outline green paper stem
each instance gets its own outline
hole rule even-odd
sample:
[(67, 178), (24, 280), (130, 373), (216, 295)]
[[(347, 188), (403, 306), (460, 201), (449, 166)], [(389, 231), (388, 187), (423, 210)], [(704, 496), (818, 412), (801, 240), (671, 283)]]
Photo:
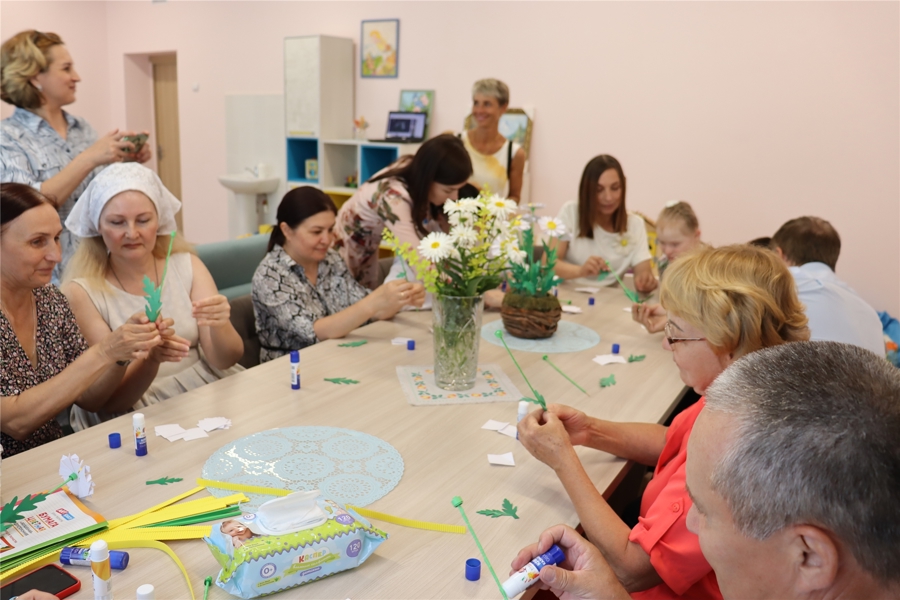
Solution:
[(462, 506), (463, 501), (458, 495), (452, 499), (452, 504), (459, 509), (463, 519), (479, 550), (493, 578), (499, 589), (504, 600), (509, 600), (509, 599), (487, 556), (479, 540), (472, 527)]
[(585, 394), (589, 396), (588, 392), (551, 362), (548, 355), (543, 355), (542, 359), (546, 362), (555, 370), (566, 379)]
[(624, 284), (619, 276), (613, 271), (613, 275), (628, 299), (634, 303), (641, 304), (643, 301), (639, 297), (636, 292), (633, 291)]
[(47, 492), (48, 496), (54, 493), (59, 490), (68, 483), (78, 478), (77, 472), (73, 472), (60, 484), (51, 490)]
[(340, 344), (338, 344), (338, 347), (358, 347), (367, 344), (367, 340), (355, 340), (357, 341), (352, 341)]
[[(536, 399), (541, 399), (542, 397), (533, 387), (521, 368), (505, 341), (502, 330), (498, 329), (495, 333), (495, 335), (502, 343), (512, 360), (534, 395)], [(546, 409), (546, 405), (541, 407)]]
[(209, 590), (212, 584), (213, 580), (211, 576), (208, 576), (204, 581), (204, 586), (205, 588), (204, 593), (203, 600), (208, 600), (208, 598)]

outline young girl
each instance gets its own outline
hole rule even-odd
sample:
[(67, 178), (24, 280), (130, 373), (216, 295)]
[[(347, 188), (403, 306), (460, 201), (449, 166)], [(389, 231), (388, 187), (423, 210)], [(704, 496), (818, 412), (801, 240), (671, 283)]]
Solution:
[[(666, 268), (680, 256), (697, 248), (702, 244), (698, 220), (690, 204), (683, 201), (675, 201), (667, 204), (658, 217), (656, 224), (658, 248), (664, 255), (657, 258), (660, 281), (663, 278)], [(632, 315), (634, 320), (644, 325), (648, 332), (655, 333), (663, 330), (667, 320), (666, 311), (658, 304), (633, 304)]]

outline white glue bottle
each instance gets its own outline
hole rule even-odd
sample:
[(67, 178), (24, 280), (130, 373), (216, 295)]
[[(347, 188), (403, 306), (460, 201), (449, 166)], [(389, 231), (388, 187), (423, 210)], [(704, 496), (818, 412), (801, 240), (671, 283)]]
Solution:
[(298, 350), (294, 350), (290, 352), (291, 380), (291, 389), (298, 390), (301, 388), (300, 365), (300, 354)]
[(508, 597), (512, 598), (519, 595), (532, 585), (538, 582), (540, 571), (544, 566), (557, 564), (565, 559), (564, 553), (555, 543), (548, 551), (535, 558), (510, 577), (502, 586)]
[(145, 419), (143, 413), (135, 413), (133, 416), (133, 425), (135, 444), (135, 451), (137, 456), (146, 456), (148, 452), (145, 425)]
[(99, 540), (92, 543), (90, 547), (90, 555), (94, 596), (94, 600), (112, 600), (111, 583), (111, 569), (109, 557), (109, 551), (107, 542), (103, 540)]
[(145, 584), (136, 589), (136, 600), (155, 600), (155, 587), (151, 584)]

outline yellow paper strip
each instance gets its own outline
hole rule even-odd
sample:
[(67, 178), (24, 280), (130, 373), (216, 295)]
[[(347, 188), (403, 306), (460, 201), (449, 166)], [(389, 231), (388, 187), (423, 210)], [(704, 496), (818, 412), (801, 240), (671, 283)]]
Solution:
[[(468, 531), (462, 526), (436, 523), (407, 519), (354, 506), (348, 505), (348, 507), (356, 511), (362, 516), (379, 520), (406, 527), (443, 532), (464, 534)], [(293, 492), (288, 490), (258, 486), (253, 486), (201, 479), (197, 479), (197, 484), (203, 486), (242, 492), (250, 494), (255, 494), (279, 496), (285, 496)]]
[(88, 547), (94, 541), (101, 539), (108, 541), (135, 540), (152, 540), (156, 541), (169, 540), (199, 539), (210, 536), (212, 526), (177, 526), (175, 527), (164, 527), (129, 529), (119, 529), (101, 532), (97, 535), (78, 543), (78, 546)]
[(110, 550), (117, 550), (142, 547), (145, 548), (154, 548), (163, 551), (171, 557), (181, 571), (191, 595), (191, 600), (195, 600), (194, 592), (191, 584), (190, 579), (185, 567), (173, 550), (161, 542), (152, 540), (138, 540), (133, 539), (129, 540), (121, 540), (108, 542)]
[(34, 557), (33, 559), (18, 566), (0, 573), (0, 582), (6, 582), (14, 578), (21, 573), (30, 571), (55, 562), (59, 559), (60, 554), (60, 550), (56, 550)]
[(346, 506), (355, 511), (361, 516), (387, 522), (405, 527), (450, 533), (465, 534), (467, 531), (464, 526), (452, 525), (408, 519), (387, 514), (351, 505)]
[(198, 487), (167, 500), (157, 505), (135, 514), (108, 521), (108, 526), (110, 530), (126, 524), (138, 518), (164, 508), (205, 489), (204, 487)]
[(140, 517), (129, 522), (123, 527), (131, 529), (174, 519), (186, 517), (224, 508), (231, 505), (249, 501), (248, 497), (242, 493), (238, 493), (222, 498), (209, 497), (181, 504), (176, 504)]
[(205, 487), (211, 487), (250, 494), (255, 494), (279, 496), (286, 496), (292, 493), (290, 490), (258, 486), (254, 486), (202, 479), (197, 478), (198, 485)]

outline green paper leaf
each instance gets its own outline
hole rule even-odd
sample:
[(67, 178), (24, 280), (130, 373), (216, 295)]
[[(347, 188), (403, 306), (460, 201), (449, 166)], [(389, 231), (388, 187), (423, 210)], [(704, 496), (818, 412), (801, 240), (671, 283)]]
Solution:
[(161, 295), (161, 287), (158, 287), (145, 275), (143, 279), (143, 286), (146, 302), (145, 313), (151, 322), (155, 322), (160, 315), (162, 306)]
[(175, 483), (183, 481), (183, 478), (174, 478), (162, 477), (156, 480), (146, 481), (145, 484), (149, 485), (153, 484), (166, 485), (170, 483)]
[(539, 405), (542, 409), (546, 410), (546, 404), (544, 399), (538, 392), (534, 391), (536, 396), (538, 396), (538, 398), (523, 397), (522, 400)]
[(615, 375), (611, 373), (608, 377), (600, 379), (600, 387), (603, 388), (611, 386), (616, 384)]
[(611, 271), (605, 271), (600, 273), (597, 277), (597, 281), (602, 281), (606, 279), (609, 275)]
[(481, 514), (493, 518), (508, 516), (518, 520), (517, 507), (513, 506), (511, 502), (507, 499), (504, 499), (502, 505), (502, 510), (488, 509), (477, 511), (477, 514)]
[(345, 342), (347, 343), (338, 344), (338, 347), (358, 347), (367, 344), (367, 340), (355, 340), (357, 341)]
[(631, 354), (627, 359), (629, 363), (642, 361), (645, 359), (645, 355), (635, 355)]
[(4, 505), (0, 511), (0, 532), (4, 531), (17, 521), (21, 519), (23, 514), (36, 509), (38, 504), (46, 499), (47, 495), (42, 493), (34, 495), (27, 495), (17, 504), (18, 497), (14, 497), (11, 501)]
[(336, 384), (357, 384), (360, 382), (357, 380), (341, 377), (336, 378), (325, 378), (324, 381), (330, 382)]

